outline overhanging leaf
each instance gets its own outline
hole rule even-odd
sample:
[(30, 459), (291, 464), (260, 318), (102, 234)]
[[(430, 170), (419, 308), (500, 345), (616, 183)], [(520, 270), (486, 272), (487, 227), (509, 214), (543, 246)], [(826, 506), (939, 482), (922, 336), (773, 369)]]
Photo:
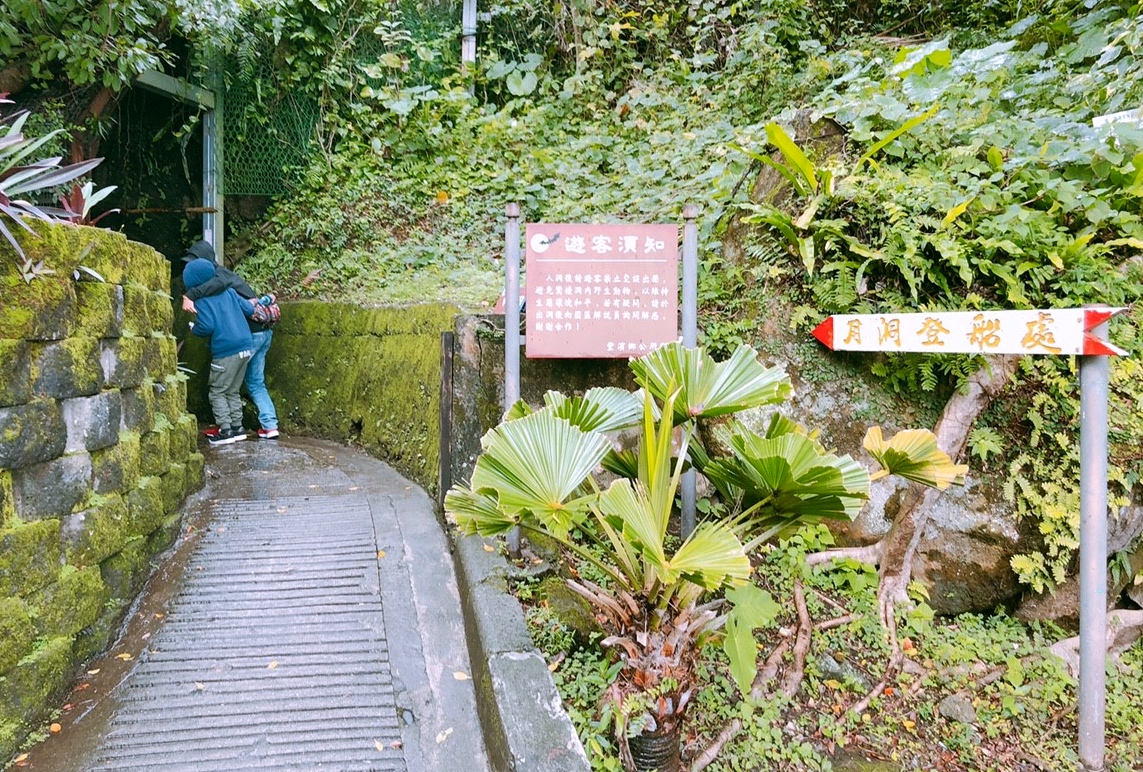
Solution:
[(968, 469), (967, 465), (954, 464), (948, 454), (938, 447), (935, 435), (930, 431), (922, 429), (905, 430), (898, 433), (889, 441), (885, 441), (880, 427), (875, 426), (868, 430), (863, 442), (864, 447), (877, 461), (888, 474), (895, 474), (914, 482), (944, 490), (954, 483), (961, 482)]
[(583, 432), (549, 411), (541, 412), (502, 424), (488, 432), (482, 440), (484, 451), (476, 462), (471, 484), (474, 490), (489, 488), (496, 491), (501, 508), (508, 512), (530, 512), (556, 533), (565, 534), (584, 507), (584, 502), (568, 502), (569, 498), (584, 482), (610, 449), (610, 444), (604, 435)]

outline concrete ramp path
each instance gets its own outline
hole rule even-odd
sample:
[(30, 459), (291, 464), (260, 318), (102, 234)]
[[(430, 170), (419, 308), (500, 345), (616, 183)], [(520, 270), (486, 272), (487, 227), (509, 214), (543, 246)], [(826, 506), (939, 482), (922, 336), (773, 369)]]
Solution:
[(69, 772), (304, 770), (414, 772), (444, 770), (481, 771), (489, 768), (478, 721), (456, 579), (447, 540), (426, 493), (384, 464), (349, 448), (314, 440), (285, 438), (206, 449), (208, 483), (187, 505), (183, 542), (167, 557), (134, 610), (125, 635), (99, 663), (65, 715), (63, 732), (30, 752), (24, 768)]

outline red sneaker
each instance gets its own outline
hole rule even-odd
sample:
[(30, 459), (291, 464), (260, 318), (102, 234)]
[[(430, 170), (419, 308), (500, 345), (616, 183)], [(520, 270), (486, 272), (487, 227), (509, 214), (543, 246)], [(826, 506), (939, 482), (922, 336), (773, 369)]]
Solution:
[(220, 433), (219, 427), (215, 426), (207, 429), (203, 431), (204, 436), (210, 439), (217, 438)]
[(279, 433), (278, 429), (268, 429), (260, 428), (257, 433), (259, 439), (275, 439), (279, 437)]

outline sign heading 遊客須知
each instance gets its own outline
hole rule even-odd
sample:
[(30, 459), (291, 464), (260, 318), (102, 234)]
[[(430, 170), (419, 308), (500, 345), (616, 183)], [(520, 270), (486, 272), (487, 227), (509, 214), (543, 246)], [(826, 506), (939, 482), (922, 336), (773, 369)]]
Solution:
[(535, 223), (526, 225), (526, 286), (525, 291), (526, 353), (529, 358), (635, 358), (678, 338), (678, 227), (673, 225)]

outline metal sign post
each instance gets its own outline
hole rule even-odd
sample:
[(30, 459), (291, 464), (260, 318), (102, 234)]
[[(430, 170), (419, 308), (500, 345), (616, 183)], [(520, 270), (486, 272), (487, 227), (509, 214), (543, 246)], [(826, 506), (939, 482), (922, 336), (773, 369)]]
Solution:
[(1107, 645), (1107, 502), (1109, 355), (1127, 355), (1106, 341), (1107, 320), (1127, 309), (1101, 307), (1078, 309), (851, 315), (828, 316), (812, 333), (831, 350), (937, 353), (1078, 355), (1081, 398), (1080, 547), (1080, 657), (1078, 694), (1079, 756), (1084, 772), (1104, 771), (1105, 733), (1105, 665)]
[[(505, 251), (506, 279), (505, 290), (505, 372), (504, 407), (505, 413), (518, 401), (520, 392), (520, 271), (519, 224), (520, 210), (518, 204), (510, 203), (506, 206)], [(508, 533), (507, 543), (510, 554), (514, 557), (520, 556), (520, 530), (517, 526)]]
[[(681, 330), (683, 346), (690, 348), (697, 346), (697, 232), (696, 219), (698, 215), (698, 207), (693, 204), (686, 204), (683, 209), (684, 225), (683, 252)], [(681, 535), (685, 540), (696, 528), (696, 481), (695, 472), (692, 468), (684, 472), (680, 481), (681, 504), (680, 509), (681, 521), (680, 525)]]
[[(1106, 356), (1083, 356), (1078, 360), (1081, 397), (1080, 441), (1080, 632), (1078, 694), (1078, 746), (1080, 761), (1085, 772), (1102, 772), (1104, 768), (1105, 744), (1107, 617), (1107, 497), (1109, 362)], [(1092, 334), (1099, 338), (1106, 338), (1107, 321), (1092, 328)]]

